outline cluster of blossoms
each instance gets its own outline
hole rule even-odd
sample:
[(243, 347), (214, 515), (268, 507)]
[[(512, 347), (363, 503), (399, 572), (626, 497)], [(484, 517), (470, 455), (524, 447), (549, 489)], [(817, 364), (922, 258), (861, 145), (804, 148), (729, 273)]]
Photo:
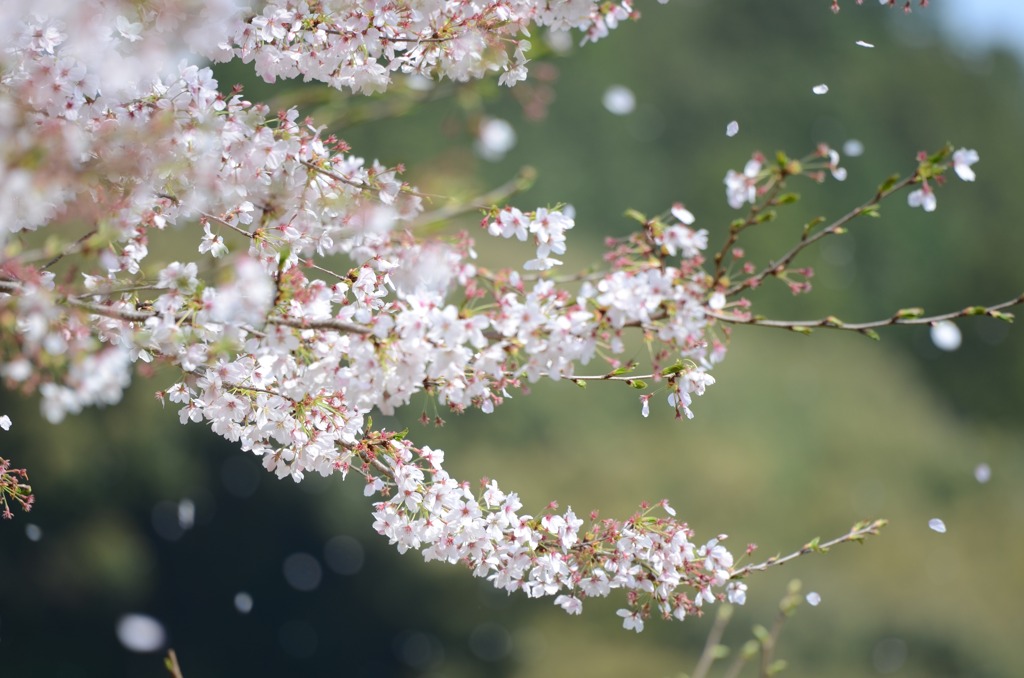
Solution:
[[(482, 484), (477, 496), (466, 483), (458, 483), (442, 470), (443, 452), (426, 447), (417, 449), (404, 440), (383, 436), (361, 447), (363, 455), (375, 448), (383, 448), (387, 468), (382, 470), (394, 481), (390, 498), (375, 504), (374, 528), (402, 551), (421, 548), (424, 559), (461, 563), (507, 592), (522, 591), (529, 597), (556, 596), (554, 602), (570, 614), (580, 614), (585, 598), (606, 596), (615, 589), (627, 589), (630, 607), (619, 610), (626, 627), (639, 632), (650, 613), (681, 620), (717, 599), (715, 590), (724, 587), (729, 601), (744, 603), (746, 584), (732, 580), (733, 557), (719, 542), (723, 535), (697, 548), (691, 541), (693, 533), (686, 524), (671, 519), (676, 513), (664, 500), (658, 504), (669, 516), (655, 519), (651, 506), (624, 522), (591, 518), (589, 526), (569, 508), (560, 515), (553, 504), (542, 518), (519, 513), (523, 506), (516, 494), (503, 492), (494, 480)], [(367, 495), (390, 489), (376, 476), (367, 486)]]
[[(10, 506), (12, 501), (21, 507), (23, 511), (29, 512), (34, 502), (34, 497), (31, 486), (27, 484), (28, 476), (26, 469), (11, 468), (10, 461), (0, 456), (0, 517), (7, 519), (14, 518)], [(11, 428), (12, 423), (9, 415), (1, 415), (0, 420), (0, 429), (6, 431)]]
[[(525, 78), (528, 27), (581, 31), (584, 41), (596, 40), (634, 13), (629, 3), (523, 0), (422, 2), (270, 0), (243, 7), (228, 0), (11, 0), (0, 7), (0, 284), (0, 374), (9, 388), (40, 392), (45, 416), (54, 422), (87, 406), (117, 403), (135, 370), (157, 362), (181, 375), (157, 396), (178, 406), (181, 422), (206, 422), (213, 431), (252, 453), (277, 477), (359, 473), (376, 496), (374, 527), (402, 550), (421, 549), (425, 559), (461, 563), (505, 590), (550, 597), (568, 612), (579, 613), (584, 598), (625, 588), (624, 626), (640, 631), (651, 612), (680, 619), (719, 598), (743, 602), (746, 585), (734, 580), (733, 559), (718, 537), (698, 546), (688, 525), (669, 517), (653, 518), (648, 509), (625, 521), (581, 521), (571, 510), (527, 516), (516, 496), (488, 482), (477, 495), (442, 469), (444, 454), (369, 425), (372, 412), (390, 414), (424, 392), (457, 413), (471, 407), (490, 413), (516, 390), (538, 381), (622, 380), (639, 389), (663, 392), (677, 417), (692, 417), (692, 401), (715, 381), (708, 372), (726, 353), (720, 312), (732, 294), (716, 257), (714, 275), (703, 270), (707, 235), (681, 203), (651, 219), (634, 236), (610, 242), (604, 270), (556, 279), (574, 218), (570, 210), (492, 207), (481, 223), (488, 236), (530, 242), (534, 254), (520, 268), (491, 271), (479, 265), (469, 236), (424, 239), (414, 233), (424, 199), (391, 167), (351, 155), (348, 145), (290, 111), (275, 113), (233, 91), (225, 94), (198, 58), (250, 60), (265, 79), (304, 77), (356, 93), (385, 91), (396, 73), (466, 81), (497, 71), (507, 85)], [(783, 176), (757, 157), (726, 180), (730, 205), (753, 204)], [(644, 336), (651, 348), (651, 388), (620, 361), (630, 332)], [(153, 261), (172, 239), (193, 242), (193, 261)], [(817, 171), (843, 177), (836, 153), (824, 147), (815, 155)], [(576, 372), (593, 361), (607, 364), (597, 375)], [(653, 392), (641, 396), (644, 415)]]
[[(904, 12), (909, 14), (912, 10), (913, 0), (879, 0), (879, 4), (893, 8), (901, 6)], [(838, 13), (840, 10), (839, 0), (831, 0), (831, 8), (834, 13)], [(919, 6), (924, 7), (928, 6), (930, 0), (918, 0)], [(864, 0), (856, 0), (856, 4), (861, 5)]]
[[(952, 163), (954, 171), (961, 180), (971, 182), (975, 181), (976, 175), (971, 166), (981, 158), (975, 149), (960, 148), (952, 153)], [(912, 207), (920, 207), (927, 212), (934, 212), (937, 207), (937, 200), (935, 194), (926, 177), (921, 180), (921, 186), (907, 195), (908, 204)], [(928, 159), (926, 154), (921, 154), (918, 159), (925, 163)], [(944, 179), (944, 175), (935, 176), (936, 182), (940, 182)]]
[(227, 54), (255, 64), (256, 72), (268, 82), (299, 76), (358, 93), (382, 92), (389, 86), (393, 73), (414, 74), (434, 79), (444, 77), (463, 82), (500, 71), (499, 82), (510, 86), (527, 78), (528, 29), (533, 25), (561, 32), (581, 31), (584, 43), (602, 39), (621, 22), (634, 16), (632, 2), (593, 2), (588, 0), (563, 2), (542, 2), (531, 0), (400, 2), (376, 0), (371, 2), (268, 0), (259, 14), (237, 25), (230, 38), (217, 46)]
[[(623, 522), (603, 521), (584, 531), (572, 512), (525, 516), (517, 499), (491, 482), (479, 499), (443, 471), (441, 451), (420, 448), (368, 425), (371, 412), (391, 413), (424, 391), (457, 413), (470, 407), (491, 413), (513, 390), (542, 379), (584, 381), (577, 368), (597, 359), (618, 368), (629, 330), (656, 337), (655, 376), (678, 414), (691, 416), (692, 399), (714, 381), (707, 371), (725, 354), (705, 310), (708, 294), (700, 256), (708, 240), (688, 212), (653, 221), (647, 233), (619, 244), (606, 271), (559, 285), (546, 273), (560, 264), (574, 220), (569, 210), (496, 208), (483, 219), (487, 235), (531, 242), (535, 254), (518, 269), (478, 269), (469, 237), (419, 239), (412, 233), (424, 202), (393, 168), (352, 156), (347, 145), (289, 111), (274, 113), (234, 92), (220, 92), (209, 68), (177, 57), (183, 48), (206, 57), (247, 59), (268, 79), (301, 75), (356, 92), (383, 91), (395, 72), (465, 80), (501, 69), (509, 85), (525, 76), (522, 37), (531, 23), (596, 39), (632, 12), (627, 4), (509, 2), (479, 3), (269, 2), (242, 10), (227, 2), (52, 2), (6, 4), (0, 15), (5, 47), (0, 57), (0, 307), (2, 376), (8, 388), (39, 392), (49, 420), (120, 400), (134, 368), (154, 363), (176, 367), (182, 376), (157, 395), (179, 407), (181, 421), (202, 422), (256, 456), (278, 477), (357, 472), (367, 479), (367, 493), (383, 495), (374, 513), (377, 529), (403, 549), (422, 548), (425, 558), (464, 563), (505, 590), (553, 596), (562, 608), (578, 613), (584, 597), (629, 590), (629, 626), (638, 630), (653, 601), (661, 614), (681, 618), (717, 597), (742, 598), (743, 584), (730, 581), (731, 557), (716, 539), (698, 547), (686, 523), (642, 514)], [(156, 262), (151, 253), (193, 233), (193, 261)], [(351, 267), (333, 272), (325, 262), (341, 254)]]

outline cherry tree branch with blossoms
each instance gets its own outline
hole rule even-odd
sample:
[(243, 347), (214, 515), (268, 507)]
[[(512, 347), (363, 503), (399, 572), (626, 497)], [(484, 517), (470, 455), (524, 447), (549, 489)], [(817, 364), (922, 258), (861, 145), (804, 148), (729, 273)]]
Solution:
[[(5, 519), (13, 519), (13, 513), (9, 507), (12, 501), (26, 512), (30, 511), (34, 502), (34, 497), (31, 486), (27, 484), (28, 476), (26, 469), (11, 468), (10, 461), (0, 456), (0, 516)], [(7, 431), (13, 426), (9, 415), (1, 415), (0, 420), (0, 429)]]
[[(469, 234), (425, 237), (421, 224), (449, 219), (462, 208), (425, 212), (425, 196), (401, 179), (402, 166), (367, 161), (293, 109), (274, 113), (235, 90), (225, 95), (200, 59), (242, 59), (267, 81), (301, 76), (353, 94), (384, 93), (397, 77), (419, 76), (465, 81), (495, 74), (509, 87), (527, 77), (528, 30), (576, 31), (583, 42), (596, 41), (635, 13), (630, 2), (259, 2), (240, 9), (227, 0), (111, 0), (74, 3), (13, 1), (0, 13), (0, 165), (0, 374), (9, 388), (41, 394), (43, 415), (54, 423), (89, 406), (118, 403), (135, 370), (148, 374), (158, 364), (178, 374), (157, 396), (177, 406), (180, 421), (200, 423), (254, 455), (278, 478), (358, 473), (373, 504), (374, 528), (401, 551), (419, 550), (425, 559), (463, 565), (505, 591), (550, 597), (568, 613), (579, 614), (585, 599), (623, 588), (628, 604), (618, 611), (626, 628), (641, 631), (650, 615), (681, 619), (720, 599), (743, 603), (750, 566), (738, 570), (721, 534), (703, 543), (663, 500), (623, 520), (583, 519), (553, 503), (536, 515), (525, 512), (517, 494), (488, 479), (475, 488), (444, 471), (445, 453), (373, 426), (372, 413), (391, 414), (423, 393), (457, 413), (472, 407), (491, 414), (511, 393), (540, 381), (621, 381), (646, 392), (648, 385), (623, 358), (631, 334), (647, 345), (652, 378), (678, 418), (693, 417), (692, 402), (716, 382), (710, 372), (724, 357), (732, 323), (855, 329), (935, 320), (898, 315), (872, 325), (771, 321), (748, 315), (740, 293), (773, 276), (804, 292), (809, 274), (789, 266), (799, 252), (897, 192), (916, 185), (908, 201), (934, 209), (933, 189), (947, 168), (946, 152), (920, 159), (918, 169), (821, 231), (808, 228), (793, 249), (764, 268), (742, 263), (743, 277), (731, 279), (742, 231), (774, 219), (775, 208), (795, 199), (781, 190), (791, 177), (845, 178), (837, 153), (824, 145), (799, 162), (780, 155), (772, 166), (759, 155), (725, 179), (728, 204), (752, 211), (733, 225), (709, 272), (704, 266), (709, 235), (681, 202), (654, 218), (632, 213), (641, 227), (629, 237), (609, 240), (604, 265), (579, 275), (555, 276), (576, 221), (569, 209), (498, 206), (520, 181), (481, 198), (483, 236), (529, 243), (521, 265), (491, 271), (480, 265)], [(158, 261), (153, 257), (172, 237), (196, 247), (193, 261)], [(963, 148), (952, 160), (961, 178), (978, 156)], [(597, 360), (610, 372), (577, 376), (576, 369)], [(994, 315), (1022, 299), (982, 310)], [(641, 396), (644, 415), (653, 392)]]

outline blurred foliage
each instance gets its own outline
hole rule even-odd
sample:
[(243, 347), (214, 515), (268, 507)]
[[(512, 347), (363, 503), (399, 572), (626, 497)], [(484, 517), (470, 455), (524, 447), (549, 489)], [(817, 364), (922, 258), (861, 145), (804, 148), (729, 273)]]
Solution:
[[(721, 177), (757, 150), (801, 155), (821, 140), (837, 147), (855, 137), (867, 148), (863, 157), (845, 159), (849, 180), (799, 188), (804, 199), (742, 244), (760, 261), (787, 248), (809, 217), (841, 215), (891, 173), (913, 169), (915, 152), (951, 143), (979, 149), (978, 183), (951, 182), (939, 191), (936, 214), (910, 210), (900, 197), (803, 260), (818, 269), (813, 295), (793, 298), (783, 286), (766, 285), (753, 299), (760, 313), (789, 318), (834, 314), (851, 321), (884, 316), (917, 304), (934, 313), (1011, 297), (1024, 289), (1018, 155), (1024, 147), (1024, 89), (1018, 64), (1002, 53), (965, 63), (937, 41), (928, 10), (910, 16), (851, 3), (835, 18), (826, 3), (678, 0), (666, 6), (643, 4), (645, 18), (570, 56), (533, 64), (532, 89), (453, 85), (358, 102), (297, 84), (285, 92), (258, 83), (241, 64), (217, 68), (225, 88), (241, 80), (252, 98), (290, 97), (323, 122), (348, 121), (336, 130), (361, 154), (410, 166), (409, 179), (430, 193), (469, 197), (509, 180), (523, 164), (535, 165), (541, 178), (516, 204), (572, 203), (578, 212), (570, 265), (599, 257), (601, 237), (630, 229), (626, 207), (654, 213), (682, 200), (716, 241), (735, 215), (726, 205)], [(420, 402), (390, 422), (418, 442), (443, 447), (457, 478), (496, 477), (536, 512), (551, 500), (608, 516), (627, 516), (641, 501), (667, 498), (703, 539), (728, 532), (734, 553), (757, 541), (761, 558), (842, 533), (857, 519), (884, 516), (892, 522), (880, 537), (750, 578), (748, 605), (738, 608), (722, 642), (739, 648), (755, 623), (769, 624), (791, 577), (823, 598), (789, 619), (776, 656), (788, 660), (787, 676), (1016, 676), (1024, 654), (1012, 631), (1020, 620), (1024, 460), (1021, 456), (1024, 356), (1021, 329), (977, 318), (963, 323), (965, 346), (952, 355), (933, 348), (924, 329), (889, 328), (880, 342), (819, 331), (809, 338), (761, 328), (740, 329), (693, 421), (677, 423), (659, 396), (645, 421), (634, 390), (539, 383), (530, 398), (513, 398), (494, 415), (452, 416), (443, 429), (419, 428)], [(173, 407), (163, 410), (151, 395), (165, 381), (137, 383), (122, 404), (53, 426), (42, 424), (35, 399), (0, 393), (0, 413), (11, 414), (15, 427), (0, 436), (0, 454), (29, 469), (38, 500), (32, 513), (0, 524), (0, 665), (3, 676), (161, 676), (160, 655), (132, 655), (117, 643), (114, 623), (125, 612), (149, 613), (163, 622), (187, 676), (419, 676), (678, 675), (693, 670), (711, 621), (650, 622), (642, 636), (622, 631), (614, 612), (621, 600), (587, 601), (583, 617), (569, 617), (548, 602), (506, 596), (458, 569), (399, 555), (374, 534), (360, 483), (311, 478), (299, 485), (277, 480), (201, 427), (180, 427)], [(507, 118), (518, 129), (518, 144), (501, 163), (484, 163), (472, 153), (472, 131), (483, 115)], [(319, 588), (303, 592), (286, 584), (282, 563), (293, 553), (309, 553), (323, 566)], [(330, 538), (354, 537), (366, 552), (356, 574), (338, 574)], [(601, 95), (613, 83), (630, 86), (639, 102), (635, 113), (617, 118), (600, 107)], [(183, 497), (196, 504), (195, 527), (175, 531), (174, 515)], [(971, 470), (983, 461), (994, 470), (989, 484), (976, 483)], [(255, 601), (248, 615), (237, 612), (232, 601), (243, 590)], [(523, 113), (548, 102), (548, 117), (533, 123)], [(520, 256), (482, 242), (482, 257)], [(942, 536), (926, 528), (936, 515), (950, 528)], [(741, 133), (727, 139), (724, 126), (735, 118)], [(28, 523), (42, 530), (37, 542), (25, 537)], [(824, 97), (810, 93), (822, 81), (831, 87)], [(384, 110), (389, 120), (365, 121)]]

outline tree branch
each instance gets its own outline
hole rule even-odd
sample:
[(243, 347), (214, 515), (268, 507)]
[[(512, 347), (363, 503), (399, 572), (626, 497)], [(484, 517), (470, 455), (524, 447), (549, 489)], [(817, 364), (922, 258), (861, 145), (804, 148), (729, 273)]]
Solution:
[(856, 323), (847, 323), (834, 316), (830, 316), (814, 320), (774, 320), (759, 316), (724, 313), (706, 309), (708, 315), (720, 321), (732, 324), (761, 326), (785, 329), (806, 334), (817, 328), (834, 329), (858, 332), (876, 338), (875, 328), (897, 325), (925, 325), (972, 316), (987, 316), (1010, 322), (1014, 319), (1013, 314), (1003, 312), (1004, 309), (1024, 304), (1024, 293), (1011, 299), (989, 306), (969, 306), (960, 310), (926, 317), (920, 308), (901, 309), (888, 318), (879, 320)]
[(784, 556), (774, 556), (760, 563), (746, 566), (733, 571), (730, 578), (734, 580), (742, 578), (754, 571), (764, 571), (772, 567), (782, 565), (801, 556), (811, 553), (824, 553), (834, 546), (849, 542), (862, 542), (866, 537), (877, 535), (889, 522), (885, 519), (878, 519), (873, 521), (865, 521), (855, 524), (849, 532), (826, 543), (820, 545), (818, 537), (806, 544), (799, 550)]

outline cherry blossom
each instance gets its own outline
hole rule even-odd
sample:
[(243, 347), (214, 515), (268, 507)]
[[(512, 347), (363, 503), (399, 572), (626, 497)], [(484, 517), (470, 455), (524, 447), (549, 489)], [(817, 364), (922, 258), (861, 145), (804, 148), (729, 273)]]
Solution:
[[(402, 179), (403, 168), (362, 157), (295, 109), (273, 111), (236, 90), (222, 91), (204, 60), (240, 59), (267, 81), (302, 77), (354, 96), (384, 92), (401, 79), (468, 81), (491, 76), (510, 87), (528, 77), (529, 35), (539, 30), (592, 43), (636, 15), (631, 2), (467, 2), (342, 2), (194, 0), (10, 0), (0, 8), (0, 246), (0, 321), (9, 340), (0, 345), (0, 374), (8, 387), (39, 392), (48, 421), (120, 401), (135, 372), (173, 374), (156, 395), (186, 423), (204, 423), (279, 478), (358, 475), (372, 503), (373, 528), (401, 552), (462, 566), (505, 591), (550, 599), (569, 614), (579, 614), (586, 599), (624, 592), (623, 627), (640, 632), (651, 615), (682, 620), (720, 599), (742, 604), (747, 592), (721, 534), (703, 544), (667, 503), (645, 504), (626, 520), (583, 518), (554, 504), (531, 514), (514, 492), (490, 479), (475, 487), (445, 471), (446, 453), (372, 424), (374, 414), (392, 415), (419, 395), (456, 414), (475, 408), (489, 415), (537, 382), (623, 381), (641, 391), (642, 416), (658, 410), (690, 419), (726, 352), (732, 310), (750, 305), (737, 294), (768, 276), (745, 267), (745, 282), (730, 284), (694, 214), (677, 202), (624, 238), (609, 240), (603, 263), (581, 274), (560, 274), (577, 218), (571, 206), (484, 205), (478, 237), (502, 239), (503, 269), (482, 265), (471, 233), (418, 234), (426, 197)], [(792, 175), (845, 178), (838, 153), (822, 145), (804, 162), (770, 164), (759, 152), (724, 179), (729, 206), (755, 209)], [(493, 118), (481, 121), (479, 151), (494, 158), (514, 145), (512, 128)], [(0, 458), (0, 497), (32, 506), (27, 474)], [(909, 204), (936, 209), (929, 180), (944, 167), (916, 176)], [(629, 336), (646, 341), (650, 374), (633, 378)], [(959, 149), (952, 167), (963, 180), (973, 180), (977, 152)], [(161, 259), (171, 237), (187, 242), (192, 261)], [(42, 229), (57, 249), (44, 255), (24, 246)], [(62, 260), (72, 274), (58, 276), (50, 269)]]
[(981, 158), (975, 149), (960, 148), (953, 153), (952, 160), (954, 170), (959, 178), (964, 181), (974, 181), (976, 176), (971, 166)]
[(909, 193), (907, 197), (907, 202), (910, 207), (920, 207), (926, 212), (934, 212), (937, 207), (937, 200), (934, 193), (929, 185), (925, 181), (920, 188)]

